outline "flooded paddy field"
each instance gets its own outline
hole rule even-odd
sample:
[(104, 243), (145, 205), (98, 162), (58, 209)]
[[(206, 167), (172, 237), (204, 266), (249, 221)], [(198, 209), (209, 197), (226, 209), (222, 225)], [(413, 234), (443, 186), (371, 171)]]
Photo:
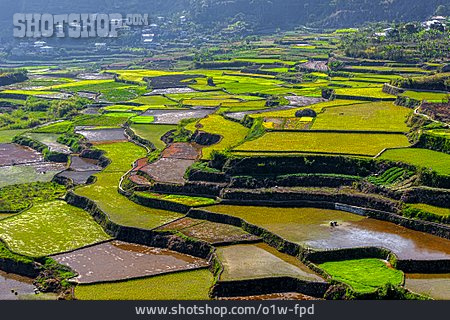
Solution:
[(70, 253), (53, 256), (53, 258), (60, 263), (70, 267), (80, 275), (75, 279), (81, 283), (89, 283), (113, 281), (127, 279), (156, 275), (178, 271), (197, 269), (208, 266), (206, 260), (164, 249), (149, 247), (117, 241), (113, 241), (82, 249)]
[(281, 277), (286, 276), (311, 281), (320, 282), (324, 280), (308, 268), (296, 258), (279, 252), (266, 244), (262, 243), (261, 244), (243, 245), (237, 245), (217, 248), (217, 255), (225, 268), (219, 280), (234, 280), (257, 279), (273, 277)]
[(0, 144), (0, 167), (7, 166), (23, 164), (39, 162), (43, 160), (42, 154), (28, 147), (23, 146), (15, 144)]
[(18, 300), (28, 295), (35, 295), (34, 291), (36, 287), (32, 284), (33, 280), (30, 278), (23, 277), (18, 275), (10, 274), (0, 271), (0, 300)]
[(244, 231), (240, 228), (224, 224), (217, 223), (189, 218), (182, 218), (159, 228), (159, 230), (165, 230), (178, 231), (189, 237), (194, 238), (214, 244), (247, 241), (257, 241), (259, 238)]
[(58, 142), (57, 141), (57, 140), (60, 135), (61, 134), (41, 133), (27, 133), (24, 135), (32, 139), (40, 142), (46, 145), (50, 150), (51, 151), (57, 152), (65, 154), (70, 154), (71, 152), (70, 148), (67, 146)]
[[(382, 247), (391, 250), (401, 259), (426, 260), (433, 260), (450, 259), (450, 240), (443, 239), (429, 234), (408, 229), (388, 222), (372, 219), (342, 211), (311, 208), (278, 208), (217, 205), (210, 207), (207, 210), (239, 217), (252, 224), (260, 226), (288, 240), (313, 249), (320, 250), (371, 246)], [(338, 221), (338, 227), (330, 227), (330, 221)]]
[(153, 123), (158, 124), (178, 124), (181, 120), (185, 119), (198, 118), (196, 119), (204, 118), (209, 115), (215, 112), (217, 110), (214, 108), (194, 108), (192, 109), (166, 110), (149, 110), (145, 112), (142, 116), (153, 116), (155, 120)]
[(98, 165), (98, 161), (93, 159), (84, 158), (77, 156), (72, 156), (70, 165), (69, 169), (57, 174), (57, 176), (65, 177), (71, 179), (76, 185), (85, 184), (89, 178), (89, 177), (98, 173), (104, 168)]
[(40, 162), (35, 162), (37, 163), (23, 164), (24, 165), (7, 166), (1, 167), (0, 174), (0, 187), (10, 185), (27, 183), (36, 182), (47, 182), (51, 181), (56, 174), (66, 169), (66, 163)]
[(124, 133), (124, 129), (79, 129), (74, 132), (82, 135), (90, 142), (95, 143), (99, 143), (109, 141), (126, 141), (127, 139)]
[(450, 274), (449, 273), (445, 274), (405, 274), (405, 287), (413, 292), (427, 296), (437, 300), (450, 300)]

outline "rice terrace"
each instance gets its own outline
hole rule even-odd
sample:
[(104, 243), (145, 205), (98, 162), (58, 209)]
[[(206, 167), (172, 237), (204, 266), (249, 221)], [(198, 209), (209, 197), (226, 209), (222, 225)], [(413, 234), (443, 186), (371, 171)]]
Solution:
[(339, 28), (331, 24), (300, 26), (257, 33), (247, 22), (233, 22), (214, 33), (191, 39), (187, 22), (176, 17), (177, 29), (161, 17), (157, 21), (161, 29), (146, 31), (155, 35), (155, 41), (123, 43), (114, 39), (97, 49), (66, 47), (59, 51), (18, 57), (0, 48), (0, 300), (342, 300), (379, 299), (450, 300), (450, 20), (442, 13), (431, 19), (441, 27), (420, 22), (365, 24), (356, 28)]

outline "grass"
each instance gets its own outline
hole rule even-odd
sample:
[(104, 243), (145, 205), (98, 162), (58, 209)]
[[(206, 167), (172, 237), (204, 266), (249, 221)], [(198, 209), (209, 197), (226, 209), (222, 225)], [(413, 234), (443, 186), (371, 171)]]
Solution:
[(321, 112), (328, 108), (332, 108), (340, 106), (353, 105), (361, 103), (365, 103), (367, 102), (352, 100), (333, 100), (331, 101), (323, 102), (304, 107), (290, 109), (277, 111), (272, 111), (264, 112), (257, 114), (251, 115), (251, 117), (256, 118), (266, 117), (271, 118), (269, 117), (282, 118), (294, 118), (297, 111), (307, 108), (313, 109), (317, 113)]
[(410, 145), (406, 136), (401, 134), (374, 134), (352, 133), (329, 133), (325, 132), (321, 133), (315, 132), (270, 132), (255, 140), (246, 142), (235, 149), (236, 152), (283, 152), (319, 153), (342, 154), (375, 156), (385, 148), (400, 147), (405, 147)]
[(37, 257), (50, 255), (75, 249), (102, 241), (110, 239), (110, 238), (88, 213), (80, 209), (69, 205), (62, 201), (54, 201), (34, 205), (31, 209), (21, 214), (0, 221), (0, 238), (6, 242), (12, 251), (22, 254)]
[(410, 91), (407, 91), (401, 95), (404, 96), (414, 99), (422, 101), (425, 100), (428, 102), (447, 102), (449, 101), (450, 93), (429, 92)]
[(435, 171), (440, 174), (445, 175), (450, 175), (450, 155), (432, 150), (415, 148), (401, 148), (403, 149), (386, 150), (380, 157), (380, 159), (387, 160), (403, 162), (409, 164), (419, 167), (429, 168)]
[(388, 94), (384, 93), (381, 88), (340, 88), (335, 90), (337, 96), (344, 96), (360, 98), (360, 97), (364, 98), (385, 99), (395, 100), (395, 96)]
[(61, 121), (63, 122), (59, 122), (47, 125), (44, 126), (33, 130), (34, 133), (56, 133), (60, 134), (70, 132), (68, 131), (73, 131), (74, 125), (73, 127), (73, 122), (69, 121)]
[[(219, 115), (211, 115), (206, 118), (199, 121), (198, 124), (202, 126), (200, 130), (210, 133), (215, 134), (222, 136), (221, 141), (217, 144), (203, 148), (202, 153), (202, 159), (208, 159), (211, 157), (211, 153), (215, 150), (219, 151), (228, 149), (233, 147), (239, 144), (244, 140), (248, 133), (249, 129), (245, 127), (238, 123), (231, 121), (227, 120)], [(196, 123), (191, 123), (185, 128), (194, 132), (195, 130)]]
[(80, 285), (75, 288), (75, 297), (80, 300), (210, 300), (208, 293), (213, 281), (213, 276), (209, 270), (205, 269), (192, 271), (175, 273), (147, 278), (120, 282), (86, 285)]
[(412, 173), (407, 172), (405, 169), (398, 167), (394, 167), (387, 170), (382, 174), (378, 176), (372, 176), (368, 178), (369, 181), (374, 184), (379, 186), (383, 185), (384, 186), (388, 186), (394, 184), (399, 181), (403, 178), (411, 176)]
[(0, 143), (11, 143), (14, 137), (23, 133), (27, 130), (24, 129), (19, 129), (15, 130), (0, 130)]
[(151, 193), (141, 192), (137, 192), (136, 194), (143, 197), (153, 199), (157, 199), (169, 201), (193, 207), (197, 207), (201, 206), (212, 205), (216, 203), (214, 199), (202, 197), (196, 197), (180, 195), (170, 195)]
[(319, 265), (319, 267), (331, 275), (334, 280), (343, 282), (351, 286), (356, 291), (360, 293), (367, 293), (374, 292), (376, 289), (384, 286), (390, 284), (398, 286), (402, 284), (404, 276), (402, 272), (388, 267), (384, 261), (377, 259), (362, 259), (358, 260), (351, 260), (331, 262), (327, 262)]
[(155, 118), (152, 116), (135, 116), (130, 119), (131, 122), (137, 124), (150, 124), (154, 122)]
[(75, 118), (74, 123), (75, 126), (87, 126), (110, 127), (118, 127), (125, 123), (130, 118), (125, 115), (118, 116), (98, 115), (82, 115)]
[(159, 95), (155, 95), (151, 96), (141, 96), (131, 101), (131, 102), (140, 103), (145, 105), (154, 106), (173, 106), (178, 104), (178, 103), (163, 96)]
[(77, 194), (88, 198), (92, 200), (109, 216), (112, 221), (121, 225), (149, 229), (157, 227), (180, 217), (181, 215), (177, 213), (143, 207), (136, 204), (124, 196), (120, 195), (117, 190), (120, 178), (130, 169), (134, 161), (147, 155), (144, 149), (132, 143), (125, 142), (119, 143), (96, 145), (97, 149), (105, 151), (107, 156), (112, 162), (104, 171), (96, 175), (97, 180), (94, 184), (76, 189)]
[(176, 130), (176, 126), (170, 125), (163, 125), (149, 124), (151, 125), (143, 124), (131, 124), (131, 128), (138, 136), (151, 142), (158, 149), (164, 149), (166, 145), (162, 140), (161, 142), (161, 137), (166, 133), (172, 130)]
[(446, 217), (450, 216), (450, 209), (448, 208), (439, 207), (426, 204), (422, 204), (418, 203), (419, 204), (410, 204), (409, 206), (413, 208), (421, 210), (435, 214), (441, 216)]
[(66, 188), (64, 186), (51, 182), (43, 183), (45, 182), (34, 182), (34, 183), (18, 185), (8, 186), (0, 188), (0, 212), (15, 213), (26, 209), (34, 203), (40, 203), (50, 201), (64, 196), (66, 192)]
[(294, 257), (283, 254), (265, 244), (258, 244), (254, 245), (237, 245), (217, 248), (218, 257), (224, 266), (224, 271), (221, 275), (220, 280), (238, 280), (257, 279), (275, 277), (291, 277), (306, 280), (319, 280), (321, 279)]
[(323, 113), (319, 114), (311, 129), (320, 130), (355, 130), (384, 131), (407, 132), (410, 130), (406, 123), (407, 117), (412, 111), (406, 107), (397, 106), (392, 103), (386, 102), (371, 103), (352, 105), (337, 107), (326, 109)]

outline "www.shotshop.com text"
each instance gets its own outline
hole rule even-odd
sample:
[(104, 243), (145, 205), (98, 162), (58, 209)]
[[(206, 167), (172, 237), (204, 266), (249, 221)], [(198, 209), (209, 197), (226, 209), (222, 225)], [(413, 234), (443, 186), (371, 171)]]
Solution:
[(177, 306), (167, 307), (158, 306), (156, 307), (135, 307), (135, 311), (137, 315), (213, 315), (223, 317), (227, 315), (286, 315), (293, 314), (298, 316), (301, 318), (307, 316), (314, 315), (315, 309), (314, 303), (308, 306), (297, 304), (292, 307), (282, 306), (276, 305), (274, 304), (267, 306), (260, 304), (257, 306), (211, 306), (207, 304), (203, 305), (184, 306), (179, 303)]

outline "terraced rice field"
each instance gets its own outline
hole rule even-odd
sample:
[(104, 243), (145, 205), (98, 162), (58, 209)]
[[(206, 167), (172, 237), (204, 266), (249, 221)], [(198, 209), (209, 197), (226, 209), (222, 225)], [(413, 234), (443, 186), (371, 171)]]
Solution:
[(10, 143), (14, 137), (21, 134), (27, 130), (23, 129), (18, 129), (16, 130), (0, 130), (0, 144), (6, 143)]
[(405, 274), (405, 287), (410, 290), (416, 293), (438, 300), (450, 300), (450, 274)]
[(215, 109), (213, 108), (197, 108), (195, 109), (189, 109), (167, 110), (149, 110), (145, 112), (142, 116), (151, 116), (155, 119), (153, 123), (158, 124), (170, 124), (174, 125), (178, 124), (181, 120), (186, 119), (197, 118), (203, 118), (210, 114), (214, 113)]
[(239, 242), (256, 241), (260, 239), (244, 231), (240, 228), (224, 224), (189, 218), (182, 218), (159, 228), (159, 230), (177, 231), (189, 237), (194, 238), (214, 244), (232, 243)]
[[(428, 234), (411, 230), (388, 222), (372, 219), (342, 211), (311, 208), (282, 208), (260, 207), (234, 206), (219, 205), (206, 208), (207, 210), (240, 218), (252, 224), (257, 225), (292, 242), (318, 250), (372, 246), (387, 248), (391, 250), (401, 259), (431, 260), (450, 259), (450, 241)], [(329, 226), (329, 221), (337, 221), (339, 226), (335, 228)]]
[(35, 295), (34, 291), (35, 287), (32, 283), (33, 279), (10, 274), (0, 271), (0, 300), (18, 300), (30, 295)]
[(75, 297), (80, 300), (210, 300), (208, 293), (213, 281), (213, 276), (211, 272), (206, 269), (169, 274), (147, 278), (119, 282), (87, 285), (80, 285), (75, 288)]
[(13, 252), (36, 257), (54, 254), (75, 249), (102, 241), (110, 239), (110, 238), (88, 213), (80, 209), (71, 206), (62, 201), (54, 201), (54, 202), (35, 204), (32, 208), (21, 214), (0, 221), (0, 238), (6, 242)]
[(76, 189), (76, 194), (86, 197), (92, 200), (109, 216), (112, 221), (125, 226), (130, 226), (151, 229), (171, 221), (180, 217), (180, 214), (172, 212), (143, 207), (136, 204), (118, 193), (117, 189), (120, 179), (131, 167), (133, 162), (146, 156), (146, 153), (144, 149), (128, 142), (99, 145), (95, 146), (101, 150), (105, 151), (107, 157), (113, 161), (104, 171), (96, 175), (97, 180), (94, 184)]
[(41, 162), (43, 159), (42, 154), (28, 147), (23, 146), (15, 144), (7, 143), (9, 144), (0, 144), (0, 167), (7, 166), (23, 164)]
[(177, 128), (173, 125), (153, 125), (132, 124), (131, 128), (138, 136), (151, 142), (158, 149), (164, 149), (166, 145), (162, 140), (161, 142), (161, 137), (168, 132)]
[(255, 140), (246, 142), (232, 150), (235, 152), (253, 152), (292, 153), (320, 153), (374, 156), (386, 148), (405, 147), (410, 145), (406, 136), (401, 134), (367, 134), (359, 133), (297, 132), (268, 132), (263, 136)]
[(361, 104), (330, 108), (319, 114), (314, 123), (311, 129), (318, 130), (335, 130), (384, 131), (408, 132), (410, 128), (406, 124), (407, 117), (413, 110), (403, 107), (397, 106), (389, 102), (379, 102), (375, 103)]
[(319, 267), (332, 276), (333, 279), (343, 282), (351, 286), (356, 291), (362, 293), (369, 293), (374, 291), (378, 288), (385, 286), (386, 284), (401, 285), (404, 277), (403, 272), (394, 269), (387, 264), (387, 262), (377, 259), (362, 259), (360, 260), (351, 260), (327, 262), (319, 265)]
[(64, 163), (38, 162), (29, 164), (12, 166), (7, 166), (1, 167), (0, 174), (0, 187), (9, 185), (29, 183), (36, 182), (47, 182), (51, 181), (56, 174), (66, 169), (66, 164)]
[(430, 212), (437, 215), (442, 216), (450, 216), (450, 209), (448, 208), (439, 207), (426, 204), (411, 204), (410, 206), (416, 209), (419, 209), (425, 211)]
[(208, 263), (204, 260), (172, 251), (163, 249), (149, 247), (117, 241), (113, 241), (82, 249), (69, 253), (53, 256), (55, 260), (64, 265), (68, 266), (78, 274), (76, 281), (82, 284), (114, 281), (153, 276), (167, 273), (192, 270), (207, 267)]
[(197, 123), (191, 123), (185, 128), (193, 132), (198, 128), (203, 131), (221, 136), (222, 138), (219, 143), (202, 149), (202, 159), (210, 159), (211, 153), (215, 150), (226, 150), (231, 148), (242, 142), (248, 133), (249, 129), (240, 124), (226, 119), (218, 115), (212, 115), (202, 120)]
[(77, 130), (76, 133), (83, 135), (89, 141), (94, 143), (98, 143), (112, 141), (123, 141), (127, 140), (123, 129), (92, 129), (90, 130)]
[(421, 167), (430, 168), (440, 174), (445, 175), (450, 175), (450, 155), (443, 153), (431, 150), (426, 149), (410, 148), (404, 148), (402, 149), (388, 150), (383, 153), (379, 158), (382, 159), (394, 161), (398, 161), (410, 164), (416, 166)]
[(221, 247), (217, 249), (218, 258), (224, 266), (224, 270), (220, 277), (221, 281), (256, 279), (276, 277), (289, 277), (316, 282), (322, 282), (322, 279), (298, 260), (296, 258), (280, 253), (274, 249), (265, 244), (257, 244), (255, 245), (238, 245), (226, 247)]

